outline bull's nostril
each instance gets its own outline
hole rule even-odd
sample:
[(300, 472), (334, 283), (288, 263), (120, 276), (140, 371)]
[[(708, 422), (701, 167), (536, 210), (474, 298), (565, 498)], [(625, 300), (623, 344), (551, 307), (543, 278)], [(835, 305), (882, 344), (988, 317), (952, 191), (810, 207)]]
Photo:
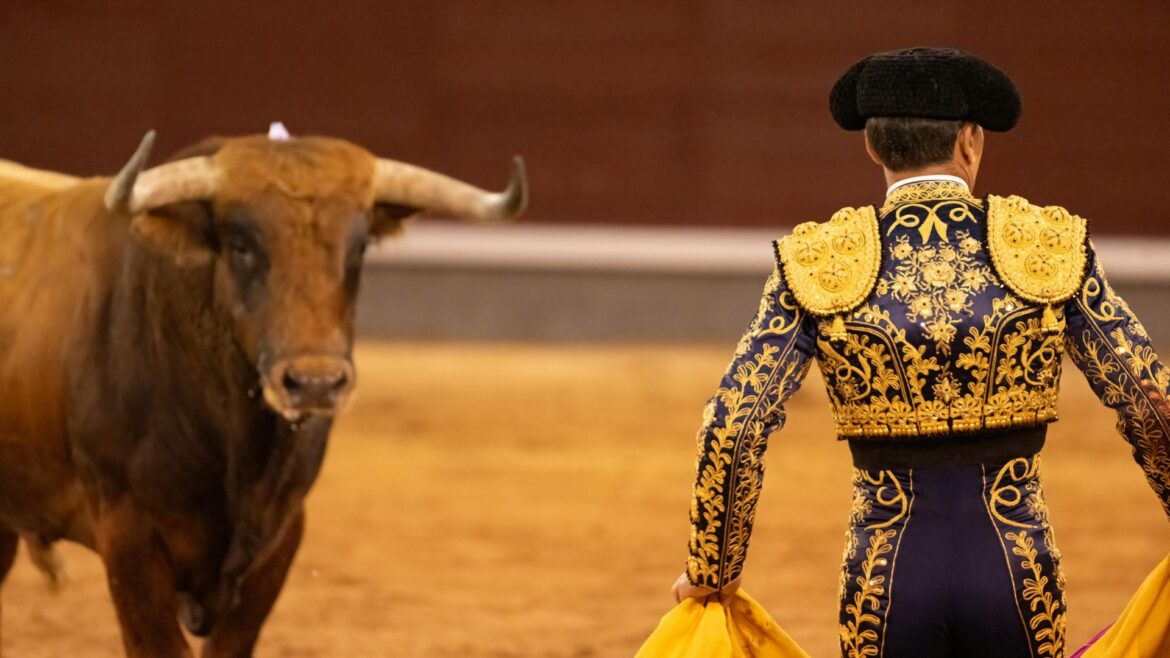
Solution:
[(300, 411), (327, 413), (334, 411), (351, 386), (354, 378), (351, 368), (344, 362), (340, 363), (335, 359), (302, 357), (287, 365), (274, 379), (278, 384), (273, 387), (279, 393), (285, 404)]
[(347, 387), (349, 379), (347, 373), (342, 371), (326, 373), (306, 373), (290, 369), (282, 378), (282, 385), (290, 396), (299, 399), (321, 398), (325, 396), (334, 397)]

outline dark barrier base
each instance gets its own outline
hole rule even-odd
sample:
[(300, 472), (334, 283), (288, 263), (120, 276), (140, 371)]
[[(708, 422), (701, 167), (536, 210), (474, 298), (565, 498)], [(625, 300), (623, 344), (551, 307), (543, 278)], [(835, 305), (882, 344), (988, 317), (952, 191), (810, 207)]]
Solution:
[[(358, 331), (362, 337), (461, 340), (520, 341), (701, 341), (726, 342), (730, 348), (756, 312), (766, 274), (742, 273), (687, 273), (592, 271), (489, 268), (459, 268), (371, 263), (365, 272), (358, 314)], [(1140, 317), (1157, 344), (1166, 344), (1170, 337), (1170, 285), (1144, 284), (1114, 284), (1117, 290)]]

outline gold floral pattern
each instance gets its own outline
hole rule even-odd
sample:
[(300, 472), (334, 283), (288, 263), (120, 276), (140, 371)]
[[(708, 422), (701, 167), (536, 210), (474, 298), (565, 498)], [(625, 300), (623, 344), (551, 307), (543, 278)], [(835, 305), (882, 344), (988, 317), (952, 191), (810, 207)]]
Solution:
[(1073, 297), (1082, 284), (1086, 260), (1085, 238), (1087, 229), (1085, 220), (1058, 206), (1041, 207), (1033, 205), (1019, 196), (999, 197), (989, 195), (987, 219), (990, 252), (997, 271), (1007, 286), (1017, 295), (1028, 302), (1051, 305), (1064, 303)]
[(985, 474), (984, 503), (1001, 542), (1016, 595), (1019, 614), (1031, 640), (1035, 656), (1050, 658), (1064, 658), (1066, 615), (1064, 597), (1064, 576), (1060, 564), (1060, 553), (1056, 548), (1039, 479), (1040, 457), (1014, 459), (1003, 465), (992, 478)]
[(799, 386), (810, 362), (811, 349), (801, 346), (803, 315), (777, 272), (767, 281), (759, 311), (745, 334), (715, 396), (706, 407), (698, 438), (697, 474), (691, 510), (691, 531), (688, 576), (692, 583), (719, 589), (738, 576), (745, 560), (763, 477), (763, 457), (768, 435), (783, 424), (783, 403)]
[(847, 311), (857, 306), (872, 291), (881, 264), (880, 239), (876, 218), (872, 206), (858, 209), (846, 208), (839, 211), (826, 223), (806, 222), (795, 227), (792, 234), (778, 241), (775, 246), (779, 260), (783, 263), (788, 284), (802, 307), (814, 315), (827, 315)]
[[(740, 343), (715, 396), (705, 408), (699, 436), (688, 575), (694, 584), (720, 589), (741, 574), (761, 487), (766, 437), (784, 423), (783, 402), (799, 387), (814, 353), (823, 372), (841, 437), (919, 437), (1038, 425), (1055, 419), (1062, 351), (1066, 348), (1099, 397), (1119, 414), (1119, 427), (1156, 494), (1170, 515), (1170, 418), (1163, 415), (1170, 379), (1150, 345), (1149, 337), (1094, 264), (1091, 246), (1085, 252), (1091, 275), (1075, 272), (1080, 292), (1064, 305), (1006, 284), (987, 242), (980, 203), (956, 192), (947, 208), (909, 199), (909, 188), (873, 228), (889, 227), (887, 270), (869, 277), (865, 258), (822, 270), (850, 294), (813, 309), (790, 284), (793, 277), (814, 271), (785, 265), (770, 276), (757, 314)], [(1063, 576), (1033, 462), (1027, 461), (986, 482), (988, 518), (995, 525), (1019, 595), (1020, 615), (1040, 656), (1061, 657), (1064, 640)], [(859, 525), (844, 547), (847, 560), (861, 559), (864, 579), (842, 575), (841, 642), (848, 656), (878, 656), (896, 555), (908, 514), (891, 525)], [(913, 496), (886, 481), (888, 495), (873, 502), (855, 496), (852, 515), (866, 517), (890, 506), (908, 505)], [(1024, 269), (1035, 275), (1053, 262), (1063, 269), (1076, 260), (1032, 262), (1023, 257)], [(944, 314), (955, 321), (950, 329), (925, 325)], [(874, 486), (880, 475), (864, 474), (854, 485)], [(1063, 248), (1064, 234), (1042, 243)]]
[(895, 261), (893, 272), (880, 280), (876, 289), (877, 295), (887, 295), (907, 306), (906, 319), (912, 323), (920, 323), (925, 327), (924, 337), (934, 341), (940, 354), (949, 355), (959, 316), (972, 316), (972, 298), (984, 290), (995, 278), (986, 263), (976, 257), (982, 250), (982, 245), (966, 231), (956, 231), (956, 245), (948, 242), (914, 249), (906, 235), (899, 235), (889, 252)]
[(888, 563), (887, 555), (893, 551), (892, 541), (898, 533), (894, 530), (878, 530), (871, 534), (860, 573), (857, 577), (858, 590), (854, 593), (853, 600), (846, 604), (845, 611), (849, 618), (839, 629), (844, 655), (850, 658), (860, 658), (879, 655), (880, 630), (884, 618), (875, 613), (882, 610), (882, 598), (886, 594), (885, 577), (878, 572)]
[(842, 346), (822, 337), (817, 340), (817, 354), (834, 411), (839, 437), (922, 436), (1041, 424), (1055, 419), (1062, 343), (1059, 337), (1042, 331), (1039, 311), (1007, 295), (992, 300), (992, 309), (954, 345), (954, 350), (929, 354), (926, 345), (917, 344), (905, 328), (892, 318), (889, 309), (873, 304), (855, 312), (848, 323), (851, 331)]
[[(841, 576), (840, 597), (842, 604), (838, 630), (842, 654), (846, 658), (868, 658), (880, 655), (883, 642), (885, 620), (889, 609), (897, 551), (909, 519), (913, 501), (913, 481), (907, 474), (905, 485), (894, 471), (872, 472), (854, 469), (854, 493)], [(862, 535), (867, 535), (864, 557), (854, 577), (849, 580), (850, 566), (856, 558)], [(877, 520), (876, 508), (890, 517), (883, 521)], [(863, 525), (867, 519), (874, 522)]]
[(1033, 536), (1023, 532), (1009, 532), (1004, 535), (1009, 541), (1013, 542), (1012, 553), (1022, 559), (1020, 567), (1028, 573), (1028, 577), (1024, 578), (1020, 594), (1028, 605), (1032, 616), (1028, 624), (1033, 639), (1037, 645), (1037, 655), (1052, 658), (1064, 658), (1064, 636), (1066, 624), (1063, 608), (1063, 593), (1050, 588), (1050, 582), (1037, 558), (1038, 553)]
[[(843, 552), (843, 565), (855, 559), (858, 545), (857, 535), (853, 532), (853, 528), (859, 526), (872, 510), (872, 503), (862, 487), (864, 474), (861, 470), (854, 468), (852, 482), (853, 486), (848, 525), (846, 531), (846, 540)], [(842, 569), (839, 584), (839, 593), (838, 598), (843, 598), (845, 594), (847, 571)]]
[(1162, 415), (1151, 395), (1170, 396), (1170, 373), (1161, 363), (1152, 346), (1147, 332), (1122, 299), (1113, 291), (1100, 268), (1094, 263), (1092, 271), (1069, 308), (1067, 346), (1072, 359), (1085, 375), (1091, 387), (1103, 403), (1118, 413), (1118, 430), (1131, 445), (1134, 458), (1141, 467), (1151, 488), (1160, 500), (1165, 511), (1170, 517), (1170, 419)]
[[(1031, 304), (1006, 288), (987, 251), (981, 205), (967, 195), (966, 188), (953, 183), (911, 184), (895, 190), (898, 203), (888, 202), (880, 222), (887, 254), (886, 263), (870, 297), (838, 323), (839, 317), (818, 319), (817, 356), (832, 403), (840, 438), (927, 436), (1040, 425), (1055, 420), (1063, 341), (1053, 328), (1063, 321), (1064, 309)], [(942, 199), (927, 199), (925, 190), (944, 195)]]
[(982, 207), (982, 201), (974, 198), (966, 185), (951, 180), (926, 180), (896, 187), (888, 194), (884, 203), (879, 212), (883, 215), (887, 214), (897, 206), (928, 201), (951, 200), (963, 200), (978, 207)]

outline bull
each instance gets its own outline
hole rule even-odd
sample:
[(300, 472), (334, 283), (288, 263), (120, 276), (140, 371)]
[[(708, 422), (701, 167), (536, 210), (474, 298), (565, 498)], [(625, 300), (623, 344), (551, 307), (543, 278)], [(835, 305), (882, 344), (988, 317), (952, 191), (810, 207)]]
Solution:
[(364, 251), (369, 244), (399, 231), (404, 219), (424, 209), (487, 222), (515, 217), (525, 208), (527, 191), (522, 162), (517, 157), (507, 189), (495, 194), (414, 165), (378, 158), (352, 143), (324, 137), (273, 139), (261, 135), (212, 141), (164, 164), (145, 170), (154, 135), (150, 132), (117, 177), (83, 179), (0, 162), (0, 584), (11, 567), (20, 537), (26, 540), (38, 564), (53, 572), (52, 543), (66, 539), (96, 550), (105, 566), (126, 655), (134, 657), (192, 656), (180, 625), (202, 638), (202, 657), (250, 656), (302, 539), (305, 496), (318, 474), (335, 414), (354, 388), (353, 323)]

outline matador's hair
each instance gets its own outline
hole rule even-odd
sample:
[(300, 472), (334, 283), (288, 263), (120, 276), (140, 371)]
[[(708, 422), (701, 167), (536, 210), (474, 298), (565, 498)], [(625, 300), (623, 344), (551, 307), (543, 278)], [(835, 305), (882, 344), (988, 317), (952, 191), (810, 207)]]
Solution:
[(866, 120), (865, 127), (866, 137), (874, 151), (885, 167), (894, 172), (906, 171), (949, 162), (952, 158), (958, 133), (964, 122), (960, 120), (951, 120), (910, 117), (873, 117)]

